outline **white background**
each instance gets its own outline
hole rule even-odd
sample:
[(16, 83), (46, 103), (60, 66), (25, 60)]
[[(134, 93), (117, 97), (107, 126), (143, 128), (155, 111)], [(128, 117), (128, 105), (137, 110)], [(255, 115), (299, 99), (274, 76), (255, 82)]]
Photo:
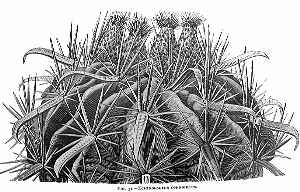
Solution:
[[(108, 9), (116, 10), (137, 11), (147, 16), (152, 16), (160, 10), (181, 11), (196, 11), (202, 13), (211, 27), (212, 31), (218, 33), (222, 31), (228, 34), (231, 42), (228, 51), (233, 56), (241, 53), (246, 45), (249, 50), (260, 50), (268, 53), (270, 60), (255, 59), (255, 69), (257, 78), (263, 80), (268, 79), (264, 87), (271, 96), (287, 103), (288, 111), (296, 113), (292, 124), (296, 127), (300, 128), (300, 104), (299, 99), (300, 67), (299, 54), (300, 36), (299, 18), (300, 20), (299, 6), (296, 1), (208, 1), (169, 1), (114, 1), (110, 0), (104, 1), (39, 1), (0, 1), (0, 83), (1, 89), (0, 101), (13, 105), (12, 91), (17, 91), (17, 86), (22, 76), (34, 75), (41, 72), (48, 67), (49, 59), (41, 56), (29, 56), (26, 64), (22, 64), (22, 55), (31, 48), (40, 46), (50, 48), (49, 38), (59, 38), (64, 46), (67, 42), (71, 22), (79, 25), (80, 38), (87, 33), (91, 34), (100, 11), (104, 11)], [(276, 160), (272, 161), (288, 176), (284, 177), (274, 177), (266, 172), (266, 177), (253, 180), (218, 183), (203, 183), (199, 185), (200, 190), (231, 190), (235, 191), (272, 190), (281, 191), (286, 190), (299, 191), (298, 187), (300, 167), (300, 150), (292, 152), (294, 141), (293, 139), (287, 153), (293, 160)], [(103, 185), (71, 185), (24, 183), (9, 183), (10, 175), (4, 173), (0, 178), (1, 191), (27, 190), (40, 191), (67, 190), (101, 190)], [(8, 122), (14, 120), (1, 105), (0, 110), (0, 162), (9, 160), (14, 157), (9, 149), (8, 145), (1, 144), (11, 135), (11, 126)], [(105, 190), (110, 189), (110, 186), (105, 186)], [(0, 165), (0, 170), (5, 167)], [(111, 189), (116, 190), (116, 186)]]

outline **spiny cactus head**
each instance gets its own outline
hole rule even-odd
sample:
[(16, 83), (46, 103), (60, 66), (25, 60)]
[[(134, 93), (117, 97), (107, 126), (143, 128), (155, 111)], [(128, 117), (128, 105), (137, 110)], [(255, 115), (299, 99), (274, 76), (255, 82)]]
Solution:
[(128, 20), (129, 16), (127, 12), (123, 12), (115, 11), (116, 12), (112, 12), (109, 17), (109, 24), (113, 26), (122, 27), (124, 27), (126, 23)]
[(129, 34), (130, 36), (134, 36), (136, 34), (141, 37), (143, 37), (147, 36), (151, 33), (152, 29), (152, 28), (149, 23), (148, 19), (137, 13), (134, 13), (134, 14), (130, 21), (129, 22), (128, 26)]
[(179, 20), (177, 14), (172, 12), (161, 12), (154, 17), (156, 18), (154, 18), (157, 23), (157, 25), (161, 28), (165, 28), (163, 27), (174, 29), (178, 27), (180, 23), (179, 24)]
[(205, 18), (201, 15), (199, 13), (191, 12), (184, 12), (181, 17), (182, 23), (181, 22), (182, 27), (187, 27), (196, 28), (200, 25), (205, 21)]
[[(27, 79), (28, 87), (23, 82), (21, 96), (13, 95), (18, 108), (8, 105), (3, 106), (18, 120), (13, 123), (11, 140), (15, 140), (14, 146), (23, 141), (26, 157), (20, 152), (17, 160), (6, 162), (0, 164), (20, 164), (1, 172), (20, 172), (13, 180), (25, 180), (37, 175), (41, 181), (76, 182), (87, 182), (123, 183), (140, 182), (142, 177), (146, 183), (156, 177), (161, 178), (154, 182), (165, 182), (182, 181), (181, 176), (192, 181), (240, 179), (252, 178), (262, 176), (264, 167), (277, 176), (284, 174), (270, 162), (280, 148), (290, 141), (290, 135), (296, 139), (295, 150), (299, 143), (299, 134), (296, 128), (290, 125), (293, 114), (286, 123), (285, 106), (273, 100), (264, 101), (265, 93), (261, 93), (254, 77), (253, 64), (248, 70), (245, 62), (259, 56), (267, 57), (265, 53), (260, 51), (247, 51), (235, 57), (224, 58), (229, 39), (222, 40), (222, 33), (216, 38), (207, 26), (199, 27), (199, 34), (197, 28), (205, 20), (196, 13), (188, 13), (183, 15), (181, 24), (183, 28), (179, 41), (175, 36), (175, 28), (179, 26), (179, 20), (175, 13), (161, 12), (154, 18), (160, 28), (149, 48), (145, 45), (152, 30), (147, 19), (137, 14), (132, 15), (122, 12), (111, 12), (106, 16), (97, 37), (98, 22), (90, 45), (77, 41), (77, 29), (73, 38), (72, 27), (68, 46), (71, 50), (69, 56), (65, 56), (60, 46), (60, 53), (55, 51), (51, 39), (51, 49), (38, 47), (27, 51), (24, 57), (31, 54), (44, 55), (54, 60), (55, 68), (45, 69), (51, 76), (43, 76)], [(38, 87), (37, 80), (42, 80), (49, 84), (49, 88), (42, 92), (42, 103), (38, 106), (36, 102), (36, 91), (44, 87)], [(93, 56), (76, 53), (86, 51), (85, 46), (93, 48)], [(33, 91), (29, 85), (29, 81), (34, 81)], [(274, 112), (273, 120), (266, 118)], [(39, 130), (45, 130), (42, 138)], [(205, 158), (205, 163), (201, 162), (202, 154)], [(276, 112), (268, 111), (275, 106)], [(27, 159), (36, 159), (28, 164)], [(201, 169), (195, 173), (199, 165)], [(280, 116), (275, 113), (280, 110)], [(234, 72), (233, 67), (238, 67)]]

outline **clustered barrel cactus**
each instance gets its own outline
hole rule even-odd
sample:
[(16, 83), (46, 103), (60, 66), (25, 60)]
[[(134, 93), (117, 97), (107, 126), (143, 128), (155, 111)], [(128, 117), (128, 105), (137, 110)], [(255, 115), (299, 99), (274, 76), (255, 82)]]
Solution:
[[(78, 40), (78, 26), (74, 32), (72, 25), (67, 54), (65, 54), (59, 42), (50, 40), (51, 49), (41, 48), (33, 48), (24, 54), (24, 63), (28, 55), (39, 54), (52, 58), (55, 64), (47, 70), (49, 76), (35, 76), (22, 79), (20, 86), (20, 95), (14, 94), (17, 108), (4, 104), (8, 111), (17, 119), (13, 124), (11, 142), (22, 147), (15, 160), (3, 163), (16, 164), (11, 168), (2, 172), (17, 173), (13, 180), (39, 179), (40, 181), (55, 182), (131, 183), (154, 183), (192, 181), (244, 179), (262, 177), (264, 168), (276, 175), (285, 175), (270, 162), (274, 157), (285, 157), (279, 149), (293, 137), (297, 140), (295, 150), (300, 142), (297, 130), (290, 125), (292, 117), (287, 117), (286, 107), (274, 99), (268, 98), (260, 91), (261, 85), (254, 80), (253, 62), (249, 64), (248, 60), (258, 57), (269, 58), (264, 52), (245, 50), (243, 54), (227, 59), (228, 38), (213, 35), (203, 17), (196, 13), (178, 13), (162, 12), (155, 16), (152, 25), (148, 19), (137, 13), (113, 12), (99, 18), (91, 38), (85, 37), (82, 42)], [(38, 101), (38, 81), (48, 86), (41, 93)], [(178, 39), (174, 32), (179, 30), (180, 34)]]

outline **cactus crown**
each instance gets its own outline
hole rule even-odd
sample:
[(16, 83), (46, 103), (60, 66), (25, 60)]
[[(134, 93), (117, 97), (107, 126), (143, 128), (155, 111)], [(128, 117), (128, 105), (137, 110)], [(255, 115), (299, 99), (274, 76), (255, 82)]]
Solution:
[(116, 12), (112, 12), (109, 17), (109, 21), (110, 25), (119, 27), (123, 28), (126, 24), (129, 18), (128, 14), (127, 12), (123, 12), (115, 11)]
[(157, 25), (161, 28), (165, 28), (163, 27), (174, 29), (178, 27), (180, 23), (179, 24), (179, 20), (177, 14), (172, 12), (160, 12), (160, 13), (156, 15), (155, 20), (157, 23)]
[(147, 18), (140, 15), (141, 14), (135, 13), (134, 12), (133, 18), (130, 20), (128, 25), (129, 35), (133, 35), (132, 36), (136, 34), (142, 37), (144, 37), (150, 34), (152, 30), (152, 27), (151, 27)]
[(191, 12), (187, 12), (183, 13), (181, 18), (182, 22), (181, 24), (183, 27), (187, 27), (196, 28), (200, 25), (205, 21), (205, 18), (201, 15), (199, 13)]

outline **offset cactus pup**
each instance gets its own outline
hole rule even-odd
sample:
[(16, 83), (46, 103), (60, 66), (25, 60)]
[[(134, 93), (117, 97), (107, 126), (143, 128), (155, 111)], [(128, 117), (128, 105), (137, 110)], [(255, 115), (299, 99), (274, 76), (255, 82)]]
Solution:
[[(23, 146), (16, 159), (2, 164), (14, 164), (11, 168), (2, 172), (11, 172), (16, 174), (12, 180), (38, 179), (43, 182), (81, 182), (104, 183), (158, 183), (171, 182), (244, 179), (261, 177), (266, 170), (277, 176), (285, 174), (272, 164), (273, 159), (279, 157), (287, 158), (278, 150), (293, 138), (296, 140), (295, 151), (299, 143), (299, 133), (291, 124), (292, 116), (287, 117), (286, 106), (273, 99), (266, 97), (259, 84), (254, 79), (254, 59), (258, 57), (269, 58), (264, 52), (246, 50), (241, 54), (231, 58), (225, 58), (229, 38), (223, 38), (222, 34), (214, 36), (202, 16), (196, 13), (177, 13), (161, 12), (152, 20), (136, 13), (114, 12), (106, 14), (102, 22), (98, 20), (91, 39), (86, 38), (79, 42), (78, 27), (74, 30), (71, 25), (70, 39), (65, 52), (59, 42), (50, 41), (51, 48), (34, 48), (25, 53), (24, 60), (31, 55), (40, 54), (48, 57), (53, 60), (53, 64), (47, 71), (49, 75), (23, 78), (19, 86), (21, 95), (13, 94), (17, 106), (3, 105), (16, 119), (12, 127), (12, 136), (7, 143)], [(47, 85), (47, 89), (41, 90), (40, 82)], [(181, 34), (176, 38), (176, 30), (180, 30)]]

